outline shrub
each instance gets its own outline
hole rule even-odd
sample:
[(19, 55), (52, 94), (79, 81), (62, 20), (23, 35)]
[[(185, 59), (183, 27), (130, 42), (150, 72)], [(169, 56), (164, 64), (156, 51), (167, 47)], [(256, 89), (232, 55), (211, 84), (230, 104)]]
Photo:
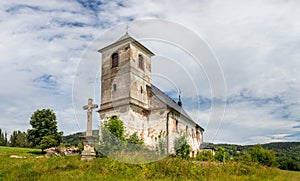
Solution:
[(124, 146), (124, 142), (125, 138), (124, 136), (125, 128), (123, 122), (116, 116), (112, 116), (114, 117), (109, 117), (109, 119), (103, 123), (102, 123), (101, 127), (101, 131), (100, 148), (101, 153), (107, 155), (111, 152), (116, 152), (122, 150), (122, 149)]
[(165, 156), (167, 153), (166, 149), (167, 143), (167, 139), (166, 132), (164, 131), (160, 131), (160, 135), (159, 133), (158, 137), (155, 137), (155, 140), (158, 142), (156, 146), (156, 150), (157, 154), (161, 156)]
[(100, 147), (100, 152), (105, 155), (111, 155), (118, 154), (125, 151), (126, 152), (133, 152), (142, 150), (146, 149), (143, 145), (143, 140), (139, 138), (137, 132), (133, 133), (132, 135), (127, 138), (125, 138), (125, 128), (124, 124), (122, 120), (120, 120), (118, 116), (112, 116), (114, 117), (109, 117), (108, 120), (103, 123), (101, 127), (101, 135), (99, 149)]
[(84, 148), (83, 149), (83, 144), (82, 143), (78, 143), (77, 147), (78, 147), (80, 154), (82, 152)]
[(174, 148), (176, 153), (176, 157), (177, 156), (184, 158), (188, 158), (190, 154), (190, 149), (191, 151), (190, 145), (188, 144), (185, 136), (180, 136), (179, 138), (175, 139), (174, 144)]
[(214, 156), (212, 152), (207, 150), (203, 150), (203, 151), (197, 153), (197, 155), (196, 159), (200, 161), (212, 161), (214, 160)]
[(127, 140), (128, 143), (142, 145), (143, 144), (143, 140), (138, 137), (137, 132), (136, 132), (132, 134)]
[(138, 151), (142, 149), (144, 147), (142, 146), (144, 142), (143, 141), (143, 140), (138, 137), (137, 132), (136, 132), (134, 133), (127, 139), (126, 140), (127, 142), (126, 147), (127, 151)]

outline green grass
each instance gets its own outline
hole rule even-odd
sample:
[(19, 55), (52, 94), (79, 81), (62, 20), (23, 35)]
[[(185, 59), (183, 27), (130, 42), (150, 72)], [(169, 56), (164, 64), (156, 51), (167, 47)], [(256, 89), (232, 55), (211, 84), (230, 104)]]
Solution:
[(0, 156), (8, 157), (12, 155), (26, 156), (29, 157), (35, 157), (39, 155), (42, 155), (42, 153), (41, 149), (24, 148), (8, 147), (0, 146)]
[[(278, 169), (265, 167), (237, 162), (222, 164), (214, 164), (214, 163), (202, 165), (201, 162), (197, 162), (190, 160), (184, 160), (176, 158), (167, 158), (157, 162), (146, 164), (129, 164), (123, 163), (106, 158), (97, 158), (90, 162), (84, 161), (80, 161), (80, 156), (69, 157), (35, 158), (41, 154), (41, 151), (36, 149), (10, 148), (8, 147), (0, 147), (0, 180), (96, 180), (146, 180), (295, 180), (299, 180), (300, 176), (300, 172), (282, 171)], [(14, 159), (9, 157), (12, 155), (27, 156), (23, 159)]]

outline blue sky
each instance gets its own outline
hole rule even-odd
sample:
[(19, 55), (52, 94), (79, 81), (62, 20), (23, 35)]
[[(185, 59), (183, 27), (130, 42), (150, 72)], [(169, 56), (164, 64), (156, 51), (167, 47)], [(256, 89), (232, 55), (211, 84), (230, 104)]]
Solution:
[[(215, 100), (216, 106), (226, 103), (226, 109), (222, 123), (213, 141), (242, 144), (261, 143), (279, 141), (300, 141), (300, 42), (300, 13), (298, 9), (300, 2), (296, 0), (258, 1), (230, 0), (226, 1), (212, 0), (191, 1), (183, 0), (174, 1), (166, 0), (155, 1), (146, 0), (142, 2), (137, 0), (119, 1), (112, 0), (108, 1), (58, 0), (40, 1), (31, 0), (17, 1), (0, 1), (0, 16), (1, 42), (0, 46), (1, 60), (0, 77), (1, 85), (0, 96), (1, 104), (0, 128), (10, 133), (14, 130), (26, 131), (29, 127), (29, 120), (33, 112), (38, 109), (49, 108), (53, 109), (57, 115), (59, 129), (67, 134), (85, 130), (85, 113), (80, 107), (86, 103), (88, 97), (93, 97), (99, 105), (99, 77), (93, 77), (87, 80), (77, 80), (90, 83), (92, 90), (83, 89), (75, 94), (79, 97), (73, 97), (74, 81), (79, 74), (82, 62), (87, 52), (95, 49), (88, 49), (102, 34), (115, 27), (120, 26), (111, 40), (115, 41), (126, 31), (121, 29), (126, 24), (139, 20), (159, 19), (177, 23), (195, 33), (207, 43), (217, 58), (222, 69), (226, 85), (226, 100), (211, 97), (209, 84), (203, 73), (187, 65), (187, 69), (197, 80), (197, 84), (201, 90), (192, 96), (188, 87), (185, 83), (185, 79), (178, 78), (178, 71), (169, 71), (165, 73), (180, 87), (185, 107), (191, 116), (197, 120), (204, 127), (209, 123), (211, 111), (211, 99)], [(154, 78), (155, 84), (176, 97), (176, 90)], [(167, 66), (154, 59), (153, 66), (155, 71), (164, 72)], [(98, 128), (95, 120), (93, 127)], [(93, 61), (100, 61), (100, 54), (98, 59)], [(98, 116), (94, 114), (94, 121)]]

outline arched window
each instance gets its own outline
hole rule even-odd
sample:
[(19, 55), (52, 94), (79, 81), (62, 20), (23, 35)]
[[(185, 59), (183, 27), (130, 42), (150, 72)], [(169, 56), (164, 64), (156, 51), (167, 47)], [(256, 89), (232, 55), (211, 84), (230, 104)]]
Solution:
[(139, 55), (139, 69), (140, 67), (143, 71), (144, 69), (144, 59), (142, 55), (140, 53)]
[(112, 56), (112, 68), (115, 67), (117, 67), (119, 63), (119, 55), (117, 53), (113, 53), (115, 54), (112, 54), (111, 58)]

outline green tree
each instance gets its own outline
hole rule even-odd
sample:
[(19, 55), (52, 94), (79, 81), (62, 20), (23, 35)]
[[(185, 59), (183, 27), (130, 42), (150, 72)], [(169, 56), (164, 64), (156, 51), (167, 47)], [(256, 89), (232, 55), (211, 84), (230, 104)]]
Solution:
[(12, 147), (27, 147), (29, 146), (26, 138), (27, 136), (28, 135), (24, 132), (22, 132), (18, 130), (19, 131), (14, 131), (10, 138), (10, 144), (8, 144)]
[(104, 124), (105, 128), (113, 135), (117, 138), (121, 140), (125, 140), (125, 136), (124, 135), (125, 131), (125, 127), (122, 120), (120, 120), (118, 116), (113, 116), (108, 119), (110, 120), (105, 121)]
[(179, 138), (175, 139), (174, 144), (174, 148), (176, 153), (176, 157), (177, 156), (184, 158), (188, 158), (190, 154), (191, 149), (189, 144), (188, 144), (185, 136), (180, 136)]
[(5, 132), (6, 133), (2, 132), (2, 129), (0, 129), (0, 146), (6, 146), (8, 143), (7, 137), (7, 133)]
[(59, 145), (58, 140), (57, 141), (53, 135), (48, 135), (43, 137), (42, 138), (42, 139), (40, 143), (40, 146), (42, 150), (46, 149), (53, 146), (57, 146)]
[(250, 149), (249, 153), (250, 153), (252, 161), (255, 162), (257, 162), (265, 166), (276, 166), (277, 162), (276, 161), (276, 157), (274, 152), (270, 150), (263, 149), (261, 145), (259, 144), (256, 145)]
[(111, 116), (113, 117), (109, 117), (107, 121), (104, 121), (101, 126), (101, 130), (100, 149), (101, 153), (107, 155), (111, 152), (119, 151), (123, 149), (125, 144), (125, 137), (124, 135), (125, 131), (125, 127), (122, 120), (120, 120), (118, 116)]
[(296, 171), (300, 171), (300, 164), (298, 163), (297, 162), (297, 161), (291, 159), (287, 159), (287, 160), (282, 161), (279, 167), (280, 169), (291, 170)]
[(226, 152), (224, 148), (222, 147), (218, 147), (216, 152), (215, 155), (215, 159), (219, 161), (224, 163), (228, 157)]
[(43, 150), (41, 151), (44, 152), (44, 149), (47, 148), (54, 146), (58, 146), (61, 142), (62, 138), (62, 132), (58, 132), (57, 127), (56, 115), (55, 114), (52, 110), (48, 109), (42, 109), (44, 110), (39, 110), (35, 111), (33, 115), (31, 116), (30, 123), (33, 129), (29, 129), (27, 135), (27, 141), (34, 147), (39, 147)]

